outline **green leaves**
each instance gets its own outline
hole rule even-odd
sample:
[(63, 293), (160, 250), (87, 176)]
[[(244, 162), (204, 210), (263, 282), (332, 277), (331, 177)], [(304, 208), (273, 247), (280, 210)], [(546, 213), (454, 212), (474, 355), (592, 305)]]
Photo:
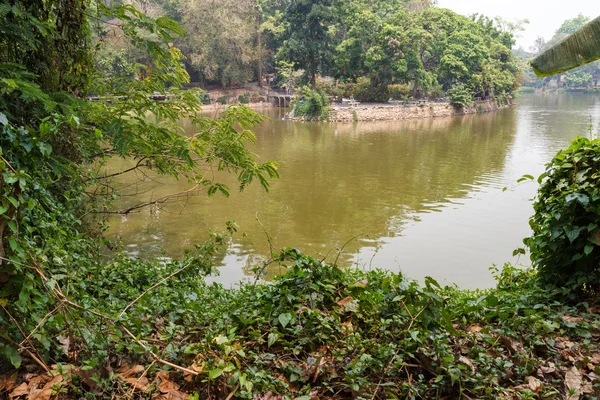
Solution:
[(295, 320), (295, 317), (290, 313), (284, 313), (279, 315), (278, 320), (282, 327), (285, 328), (288, 324), (294, 320)]
[(268, 340), (267, 344), (269, 348), (276, 343), (279, 339), (281, 335), (277, 332), (270, 332), (268, 335)]
[(590, 200), (588, 196), (584, 194), (580, 193), (571, 193), (566, 196), (565, 199), (566, 202), (569, 203), (573, 201), (577, 201), (584, 207), (588, 205)]
[(533, 264), (538, 268), (543, 278), (554, 285), (566, 281), (568, 286), (576, 291), (581, 289), (583, 285), (598, 286), (597, 277), (600, 256), (596, 247), (599, 220), (597, 211), (600, 204), (600, 177), (597, 173), (600, 167), (600, 141), (580, 137), (574, 140), (569, 148), (558, 153), (547, 167), (534, 206), (535, 214), (530, 220), (533, 236), (524, 240), (525, 244), (529, 247)]

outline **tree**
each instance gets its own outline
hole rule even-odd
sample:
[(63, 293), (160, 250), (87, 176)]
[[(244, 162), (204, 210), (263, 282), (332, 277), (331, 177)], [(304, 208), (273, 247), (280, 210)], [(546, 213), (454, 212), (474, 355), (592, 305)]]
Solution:
[(546, 42), (544, 38), (540, 36), (538, 36), (534, 42), (530, 49), (533, 53), (538, 54), (542, 52), (546, 45)]
[(324, 65), (331, 57), (333, 47), (331, 43), (329, 29), (333, 22), (335, 15), (331, 0), (296, 0), (291, 3), (286, 10), (284, 17), (286, 25), (284, 34), (285, 39), (276, 57), (295, 63), (298, 68), (306, 69), (310, 76), (313, 88), (316, 84), (316, 76), (322, 69)]
[(255, 12), (248, 13), (248, 10), (255, 10), (255, 0), (208, 0), (199, 2), (194, 0), (180, 0), (182, 19), (182, 25), (187, 33), (182, 48), (194, 69), (199, 72), (204, 81), (219, 81), (226, 87), (236, 83), (244, 84), (253, 78), (253, 64), (256, 58), (256, 44), (254, 40), (256, 29), (256, 16)]

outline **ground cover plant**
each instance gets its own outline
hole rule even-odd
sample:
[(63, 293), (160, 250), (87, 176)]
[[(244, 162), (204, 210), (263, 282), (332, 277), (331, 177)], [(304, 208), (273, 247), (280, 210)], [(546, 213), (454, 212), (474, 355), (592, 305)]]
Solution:
[[(209, 258), (224, 237), (218, 234), (185, 261), (162, 265), (123, 258), (92, 274), (94, 285), (82, 284), (74, 301), (63, 296), (64, 309), (81, 313), (48, 349), (43, 359), (52, 361), (50, 374), (44, 374), (32, 358), (24, 356), (22, 367), (34, 374), (4, 373), (0, 384), (7, 394), (32, 398), (46, 389), (47, 399), (53, 394), (86, 398), (236, 398), (593, 398), (600, 387), (599, 363), (600, 308), (593, 300), (565, 303), (560, 291), (548, 291), (541, 287), (534, 272), (506, 266), (497, 271), (498, 286), (487, 291), (462, 291), (455, 288), (442, 288), (429, 277), (423, 286), (400, 275), (384, 271), (344, 270), (301, 254), (297, 249), (284, 249), (277, 258), (289, 271), (271, 284), (245, 284), (234, 290), (204, 283), (203, 276), (210, 267)], [(61, 311), (50, 316), (44, 329), (51, 329)]]

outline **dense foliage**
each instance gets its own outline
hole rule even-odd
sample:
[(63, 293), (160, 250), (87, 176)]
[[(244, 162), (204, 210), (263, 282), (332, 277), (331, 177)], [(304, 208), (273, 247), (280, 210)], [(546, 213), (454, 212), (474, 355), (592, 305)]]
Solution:
[[(219, 82), (226, 86), (242, 85), (268, 72), (277, 74), (275, 85), (287, 85), (287, 78), (280, 78), (290, 66), (315, 88), (318, 76), (330, 76), (345, 82), (357, 82), (360, 90), (355, 97), (365, 101), (387, 102), (388, 84), (409, 85), (411, 97), (443, 97), (444, 92), (457, 84), (465, 85), (478, 97), (509, 97), (518, 86), (519, 64), (511, 53), (514, 40), (511, 32), (500, 22), (482, 16), (464, 17), (449, 10), (430, 6), (430, 1), (384, 0), (319, 1), (307, 0), (266, 2), (261, 0), (225, 1), (153, 0), (150, 13), (168, 12), (181, 20), (182, 26), (190, 33), (186, 38), (177, 40), (187, 58), (186, 62), (192, 77), (204, 83)], [(364, 79), (369, 81), (370, 89), (364, 87)], [(116, 51), (124, 47), (115, 43)]]
[[(3, 34), (0, 40), (0, 232), (0, 353), (2, 369), (8, 367), (7, 360), (19, 368), (25, 355), (45, 368), (50, 360), (60, 358), (59, 332), (80, 344), (101, 335), (96, 317), (83, 311), (80, 302), (94, 290), (92, 277), (107, 266), (100, 255), (103, 214), (135, 212), (146, 205), (159, 208), (172, 199), (179, 200), (202, 191), (228, 193), (229, 189), (206, 172), (223, 170), (238, 174), (240, 190), (256, 179), (266, 190), (269, 178), (277, 176), (275, 162), (257, 164), (247, 146), (256, 140), (250, 129), (262, 121), (262, 117), (242, 106), (230, 108), (216, 119), (198, 117), (199, 105), (197, 92), (177, 90), (189, 78), (181, 63), (181, 53), (169, 44), (183, 30), (173, 21), (164, 17), (153, 19), (128, 5), (111, 9), (101, 6), (90, 8), (87, 1), (63, 0), (20, 2), (0, 1)], [(93, 21), (100, 22), (116, 15), (121, 22), (120, 30), (125, 39), (146, 55), (148, 65), (132, 65), (136, 80), (129, 69), (104, 76), (93, 67)], [(119, 210), (110, 209), (111, 201), (121, 193), (111, 177), (150, 168), (191, 182), (188, 191)], [(134, 163), (132, 168), (107, 175), (104, 166), (109, 157), (129, 158)], [(179, 124), (182, 118), (189, 118), (200, 127), (195, 136), (185, 137)], [(167, 103), (150, 100), (152, 92), (164, 93), (167, 83), (173, 96)], [(99, 102), (87, 101), (83, 96), (88, 93), (99, 95)], [(147, 115), (154, 115), (159, 122), (153, 124)], [(94, 304), (92, 295), (86, 306)]]
[(329, 101), (324, 91), (305, 86), (299, 89), (299, 93), (294, 99), (291, 105), (295, 116), (299, 117), (303, 117), (308, 120), (320, 120), (322, 121), (327, 120), (329, 113)]
[(456, 107), (461, 107), (468, 106), (472, 105), (473, 101), (473, 92), (469, 88), (462, 84), (458, 83), (448, 90), (448, 96), (450, 103)]
[(569, 148), (558, 153), (547, 167), (534, 207), (535, 213), (530, 222), (534, 235), (524, 241), (530, 249), (533, 263), (539, 270), (542, 278), (549, 282), (570, 288), (583, 289), (585, 284), (588, 289), (597, 289), (600, 264), (600, 228), (599, 224), (600, 206), (600, 139), (577, 138)]

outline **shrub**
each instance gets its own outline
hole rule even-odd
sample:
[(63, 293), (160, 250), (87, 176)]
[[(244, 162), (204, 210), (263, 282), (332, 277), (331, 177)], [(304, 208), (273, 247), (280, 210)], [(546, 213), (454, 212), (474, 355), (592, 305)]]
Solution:
[(402, 100), (408, 97), (410, 93), (410, 89), (409, 85), (405, 84), (394, 84), (388, 86), (389, 97), (395, 100)]
[(387, 85), (373, 87), (369, 78), (361, 77), (357, 81), (353, 89), (353, 97), (357, 100), (364, 102), (371, 102), (386, 103), (389, 99), (389, 93)]
[(429, 89), (429, 96), (437, 98), (443, 97), (444, 95), (444, 93), (442, 85), (437, 84), (435, 85)]
[(250, 100), (250, 93), (245, 93), (242, 95), (238, 96), (238, 102), (241, 104), (249, 104)]
[(201, 92), (198, 96), (199, 96), (199, 100), (201, 104), (205, 105), (210, 104), (210, 96), (209, 94), (205, 92)]
[(600, 266), (600, 249), (599, 245), (600, 233), (600, 139), (591, 140), (581, 137), (574, 140), (569, 148), (558, 153), (548, 165), (546, 171), (540, 178), (542, 182), (534, 206), (535, 213), (529, 221), (534, 234), (523, 241), (530, 248), (532, 263), (539, 270), (541, 278), (552, 283), (580, 287), (584, 283), (598, 287), (597, 277)]
[(327, 120), (329, 113), (329, 105), (328, 98), (324, 91), (316, 89), (314, 90), (307, 86), (305, 86), (300, 89), (300, 94), (293, 102), (292, 107), (296, 116), (305, 117), (311, 120)]
[(473, 98), (474, 94), (472, 90), (462, 83), (458, 83), (453, 86), (448, 92), (448, 96), (451, 104), (458, 108), (469, 106), (473, 104)]
[(221, 96), (216, 99), (216, 102), (220, 104), (225, 105), (229, 102), (228, 101), (229, 96), (228, 96), (224, 95), (226, 96)]

